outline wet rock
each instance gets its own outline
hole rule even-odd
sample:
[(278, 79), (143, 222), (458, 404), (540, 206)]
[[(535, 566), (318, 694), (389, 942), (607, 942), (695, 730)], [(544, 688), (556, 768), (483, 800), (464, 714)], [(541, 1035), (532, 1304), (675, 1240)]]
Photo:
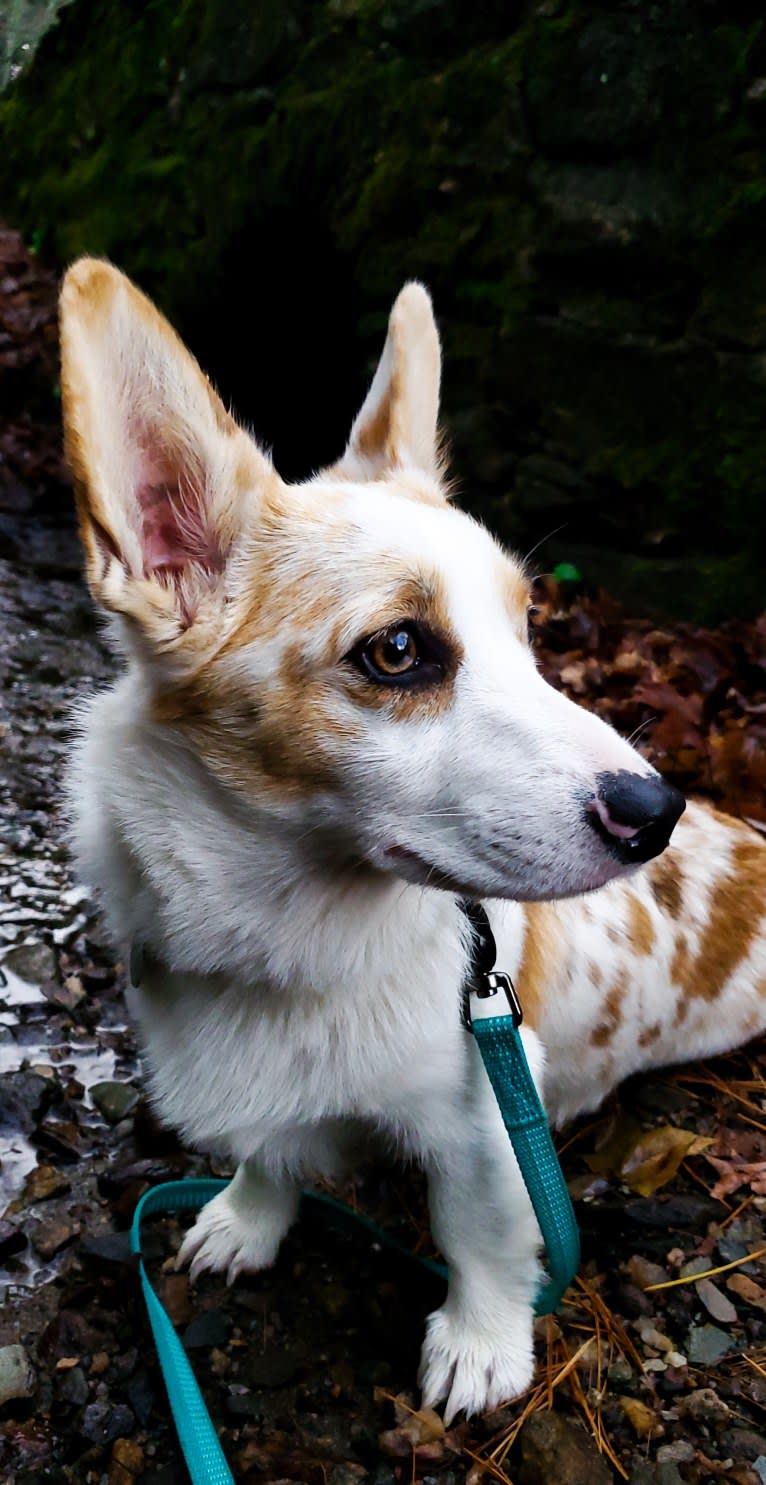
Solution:
[(136, 1089), (130, 1085), (114, 1081), (103, 1081), (93, 1085), (90, 1090), (90, 1095), (95, 1106), (108, 1123), (115, 1125), (135, 1109), (139, 1099), (139, 1095)]
[(132, 1485), (133, 1481), (143, 1473), (144, 1467), (144, 1450), (139, 1444), (130, 1439), (124, 1438), (117, 1438), (113, 1444), (107, 1485)]
[(22, 1192), (21, 1203), (27, 1205), (46, 1200), (69, 1191), (70, 1183), (68, 1178), (54, 1167), (47, 1165), (37, 1165), (28, 1175)]
[(73, 1406), (82, 1407), (87, 1403), (89, 1395), (88, 1381), (81, 1366), (75, 1366), (56, 1373), (56, 1391), (60, 1400)]
[(219, 1310), (208, 1310), (198, 1314), (183, 1334), (183, 1344), (187, 1350), (221, 1346), (227, 1343), (232, 1323)]
[(730, 1337), (714, 1325), (704, 1325), (690, 1327), (687, 1344), (688, 1358), (693, 1365), (714, 1363), (733, 1348), (733, 1343)]
[(30, 1071), (19, 1070), (5, 1074), (0, 1083), (0, 1130), (30, 1134), (49, 1108), (55, 1094), (55, 1085), (48, 1079)]
[(736, 1322), (738, 1318), (737, 1310), (732, 1303), (710, 1279), (701, 1279), (695, 1286), (698, 1295), (706, 1309), (713, 1319), (724, 1325), (729, 1325)]
[(558, 1485), (610, 1485), (613, 1475), (591, 1439), (573, 1420), (553, 1412), (539, 1412), (531, 1415), (520, 1431), (519, 1442), (521, 1461), (516, 1472), (520, 1485), (551, 1485), (552, 1480)]
[(24, 1249), (27, 1243), (27, 1237), (21, 1228), (6, 1220), (0, 1220), (0, 1261)]
[(123, 1404), (112, 1405), (104, 1402), (94, 1402), (85, 1408), (80, 1429), (81, 1434), (92, 1443), (101, 1445), (112, 1442), (121, 1436), (131, 1434), (135, 1426), (135, 1418), (130, 1408)]
[(85, 1257), (108, 1266), (118, 1264), (129, 1263), (131, 1259), (130, 1236), (128, 1232), (115, 1233), (109, 1232), (93, 1237), (86, 1237), (80, 1245), (80, 1253)]
[(38, 942), (19, 945), (10, 949), (3, 958), (3, 964), (21, 979), (30, 984), (37, 985), (55, 978), (57, 973), (57, 962), (54, 950), (47, 943)]
[(36, 1386), (35, 1375), (30, 1359), (24, 1347), (18, 1343), (0, 1348), (0, 1405), (12, 1400), (30, 1398), (33, 1394)]
[(31, 1235), (32, 1243), (37, 1252), (45, 1259), (50, 1259), (70, 1243), (80, 1234), (80, 1223), (65, 1213), (57, 1213), (45, 1218), (36, 1228)]

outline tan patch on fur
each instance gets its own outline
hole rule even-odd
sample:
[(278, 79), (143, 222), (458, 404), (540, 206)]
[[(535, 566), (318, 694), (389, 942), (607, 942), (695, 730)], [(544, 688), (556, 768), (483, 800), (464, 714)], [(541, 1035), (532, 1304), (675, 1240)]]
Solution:
[(737, 831), (729, 867), (713, 887), (708, 915), (695, 957), (681, 958), (677, 949), (672, 968), (673, 976), (690, 997), (714, 1001), (738, 965), (747, 954), (766, 912), (766, 851), (757, 836)]
[(650, 867), (647, 874), (651, 891), (659, 908), (674, 919), (678, 919), (681, 912), (683, 879), (677, 854), (673, 850), (664, 852)]
[(645, 1028), (641, 1033), (638, 1039), (638, 1045), (644, 1049), (656, 1043), (660, 1038), (662, 1034), (662, 1027), (660, 1023), (656, 1023)]
[(514, 982), (526, 1023), (534, 1028), (539, 1026), (541, 1007), (553, 992), (553, 987), (559, 977), (564, 954), (561, 922), (554, 906), (548, 903), (528, 903), (523, 906), (525, 925), (522, 960)]
[(602, 1018), (592, 1031), (590, 1039), (591, 1043), (594, 1047), (603, 1047), (609, 1043), (622, 1022), (624, 1013), (623, 1004), (629, 981), (628, 971), (622, 971), (617, 980), (606, 996), (602, 1008)]
[(643, 902), (634, 893), (628, 893), (628, 909), (629, 919), (627, 932), (629, 941), (636, 952), (645, 955), (650, 953), (655, 943), (656, 936), (650, 913)]

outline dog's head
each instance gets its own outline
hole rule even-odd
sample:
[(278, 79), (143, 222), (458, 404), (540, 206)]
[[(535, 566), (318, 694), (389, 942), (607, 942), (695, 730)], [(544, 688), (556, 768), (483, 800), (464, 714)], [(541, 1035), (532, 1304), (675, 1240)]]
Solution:
[(153, 306), (114, 267), (85, 259), (68, 271), (62, 294), (62, 379), (68, 456), (74, 473), (90, 588), (99, 603), (118, 618), (123, 638), (143, 674), (151, 725), (193, 749), (205, 769), (253, 811), (274, 818), (304, 856), (339, 870), (371, 870), (478, 895), (538, 900), (592, 889), (663, 849), (683, 806), (680, 797), (608, 726), (563, 698), (540, 678), (527, 640), (528, 579), (481, 526), (448, 503), (437, 426), (441, 352), (429, 297), (419, 284), (407, 284), (394, 305), (382, 359), (340, 462), (301, 485), (285, 485), (262, 450), (232, 419), (195, 362)]

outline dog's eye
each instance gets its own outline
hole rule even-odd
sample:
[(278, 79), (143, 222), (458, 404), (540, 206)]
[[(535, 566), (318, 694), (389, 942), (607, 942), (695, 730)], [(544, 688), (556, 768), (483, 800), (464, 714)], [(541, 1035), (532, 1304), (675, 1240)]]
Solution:
[(420, 658), (418, 644), (413, 630), (406, 626), (395, 626), (370, 640), (365, 648), (363, 654), (371, 670), (385, 677), (394, 678), (408, 673), (418, 666)]
[(536, 621), (540, 613), (540, 609), (534, 605), (530, 605), (527, 610), (527, 631), (529, 643), (533, 642), (537, 626)]
[(444, 668), (436, 639), (432, 639), (415, 623), (401, 621), (359, 642), (347, 657), (369, 680), (388, 686), (420, 684), (431, 685), (442, 679)]

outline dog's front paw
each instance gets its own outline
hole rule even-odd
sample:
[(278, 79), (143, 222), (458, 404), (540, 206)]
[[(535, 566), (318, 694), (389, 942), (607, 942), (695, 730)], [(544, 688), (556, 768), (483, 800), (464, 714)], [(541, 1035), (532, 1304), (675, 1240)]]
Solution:
[(176, 1259), (176, 1268), (190, 1263), (190, 1278), (193, 1283), (203, 1271), (226, 1272), (228, 1285), (244, 1272), (255, 1272), (269, 1267), (275, 1262), (280, 1244), (291, 1222), (282, 1205), (274, 1204), (270, 1206), (267, 1199), (255, 1211), (251, 1208), (244, 1212), (236, 1207), (227, 1188), (204, 1206), (187, 1233)]
[(481, 1325), (475, 1315), (469, 1320), (449, 1308), (449, 1302), (429, 1316), (422, 1353), (419, 1378), (422, 1389), (423, 1406), (432, 1407), (445, 1400), (444, 1414), (447, 1424), (461, 1410), (469, 1416), (497, 1406), (523, 1393), (530, 1386), (534, 1364), (531, 1308), (509, 1307), (504, 1319), (501, 1308), (486, 1325)]

